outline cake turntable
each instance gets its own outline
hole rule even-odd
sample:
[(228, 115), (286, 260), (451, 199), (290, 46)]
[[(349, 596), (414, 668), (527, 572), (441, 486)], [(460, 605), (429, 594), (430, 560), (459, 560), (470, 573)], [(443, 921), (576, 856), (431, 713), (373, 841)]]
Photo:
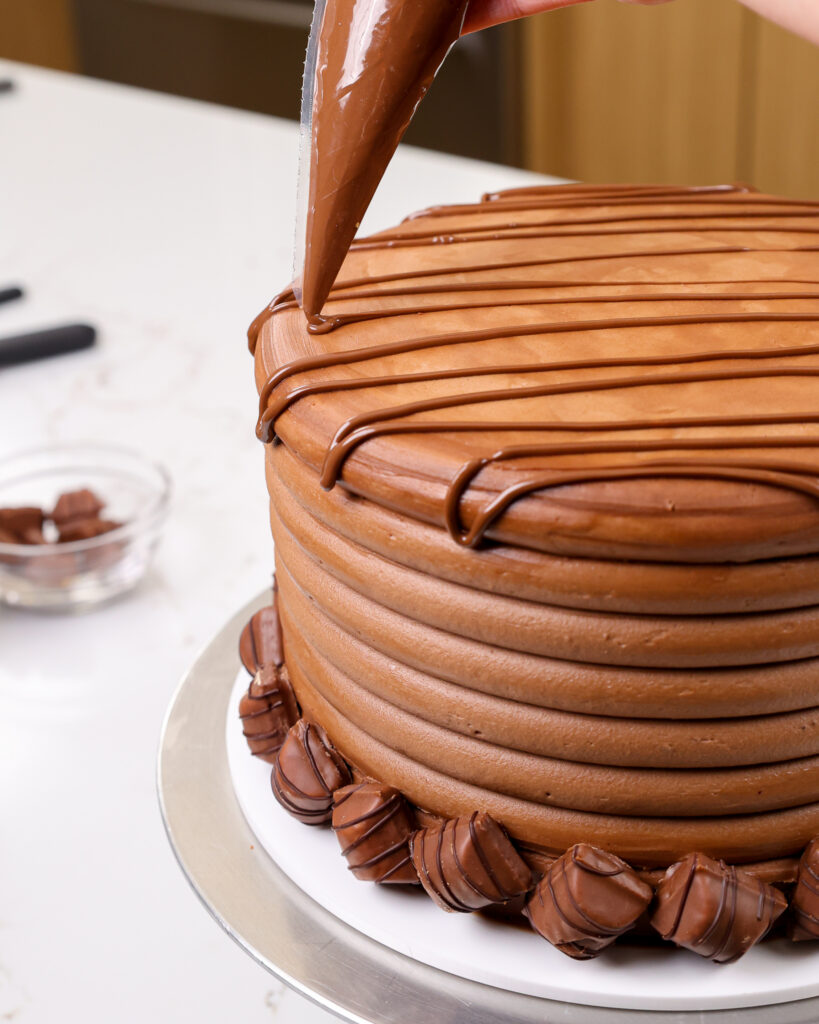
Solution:
[[(305, 996), (346, 1021), (369, 1024), (501, 1024), (560, 1021), (564, 1024), (618, 1024), (625, 1021), (673, 1024), (707, 1020), (716, 1024), (808, 1024), (819, 1019), (819, 998), (795, 998), (797, 987), (788, 1001), (762, 1006), (707, 1011), (620, 1009), (586, 1005), (578, 988), (572, 1003), (512, 992), (442, 971), (391, 949), (344, 923), (300, 889), (270, 857), (247, 822), (235, 794), (228, 762), (225, 726), (237, 666), (236, 645), (240, 631), (251, 614), (270, 599), (267, 590), (233, 616), (193, 664), (173, 698), (162, 730), (158, 766), (159, 799), (167, 834), (184, 874), (212, 916), (260, 965)], [(773, 971), (784, 959), (774, 951), (767, 955)], [(815, 958), (804, 958), (805, 972), (815, 974)], [(441, 915), (430, 903), (429, 914)]]

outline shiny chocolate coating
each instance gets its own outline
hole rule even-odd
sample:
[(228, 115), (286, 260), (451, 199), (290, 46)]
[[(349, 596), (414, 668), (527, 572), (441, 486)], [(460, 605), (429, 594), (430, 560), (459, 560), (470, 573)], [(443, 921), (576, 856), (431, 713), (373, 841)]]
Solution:
[(276, 757), (271, 776), (271, 785), (276, 799), (291, 815), (306, 824), (317, 825), (331, 821), (334, 792), (353, 781), (348, 767), (320, 726), (300, 719), (290, 730)]
[(409, 853), (409, 839), (415, 828), (409, 805), (398, 790), (374, 781), (367, 781), (350, 785), (336, 791), (332, 815), (332, 826), (351, 871), (360, 880), (382, 883), (418, 883), (418, 878)]
[(791, 904), (793, 916), (790, 929), (791, 938), (795, 941), (815, 940), (819, 939), (819, 837), (807, 846), (800, 861), (797, 882)]
[(281, 628), (274, 595), (274, 603), (259, 610), (251, 618), (242, 631), (239, 643), (239, 653), (242, 663), (249, 673), (254, 674), (267, 665), (281, 666), (284, 662), (282, 643)]
[(788, 905), (781, 891), (742, 870), (698, 853), (694, 853), (670, 867), (657, 889), (657, 905), (650, 922), (663, 938), (717, 963), (729, 963), (738, 959), (763, 938)]
[(90, 539), (119, 528), (122, 524), (116, 521), (94, 517), (72, 519), (59, 526), (59, 541), (65, 543)]
[(306, 225), (303, 300), (306, 316), (316, 321), (377, 186), (419, 102), (423, 98), (450, 46), (459, 37), (467, 0), (328, 0), (320, 29), (312, 106), (309, 194)]
[(259, 669), (239, 703), (239, 715), (242, 722), (243, 732), (251, 752), (262, 760), (272, 764), (287, 735), (289, 729), (299, 717), (299, 711), (286, 668), (269, 665)]
[(562, 952), (574, 959), (583, 960), (592, 959), (634, 926), (652, 901), (653, 891), (626, 863), (616, 856), (587, 844), (577, 844), (555, 861), (536, 888), (524, 911), (533, 928)]
[(505, 903), (527, 892), (533, 884), (532, 873), (501, 828), (489, 814), (476, 812), (470, 816), (449, 820), (415, 832), (410, 841), (411, 856), (421, 884), (436, 904), (445, 911), (472, 912), (494, 904)]
[(97, 518), (105, 504), (94, 492), (87, 488), (83, 488), (73, 491), (64, 493), (59, 496), (54, 508), (50, 515), (51, 520), (59, 527), (72, 521), (92, 519)]
[(19, 536), (19, 542), (31, 545), (39, 545), (46, 544), (47, 540), (41, 527), (35, 526), (31, 526), (22, 530)]
[(33, 543), (24, 539), (24, 535), (33, 530), (42, 531), (45, 516), (43, 510), (37, 507), (29, 506), (0, 508), (0, 539), (4, 543)]

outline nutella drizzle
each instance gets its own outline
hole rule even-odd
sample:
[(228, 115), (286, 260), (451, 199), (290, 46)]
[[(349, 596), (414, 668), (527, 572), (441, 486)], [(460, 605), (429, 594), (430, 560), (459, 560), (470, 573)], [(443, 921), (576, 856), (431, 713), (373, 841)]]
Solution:
[[(819, 354), (819, 344), (734, 351), (727, 349), (668, 355), (467, 367), (330, 380), (310, 380), (286, 390), (281, 386), (297, 374), (453, 345), (475, 345), (504, 338), (729, 323), (819, 323), (819, 314), (796, 310), (637, 316), (523, 324), (451, 332), (293, 359), (270, 376), (261, 391), (258, 435), (265, 443), (276, 442), (275, 420), (304, 397), (322, 393), (483, 376), (518, 375), (634, 367), (669, 367), (668, 371), (461, 392), (392, 406), (386, 399), (379, 409), (352, 417), (338, 428), (325, 454), (320, 483), (328, 490), (340, 480), (346, 459), (362, 442), (387, 434), (422, 434), (467, 431), (587, 431), (593, 434), (664, 427), (701, 427), (817, 423), (816, 413), (579, 424), (528, 422), (474, 423), (416, 420), (418, 414), (520, 398), (726, 380), (819, 377), (819, 366), (775, 365), (677, 372), (674, 366), (729, 361), (790, 359)], [(670, 440), (598, 440), (510, 446), (465, 463), (450, 482), (444, 502), (445, 523), (454, 541), (474, 547), (515, 500), (550, 487), (615, 479), (669, 476), (763, 483), (805, 494), (819, 501), (819, 478), (814, 467), (788, 460), (733, 455), (715, 460), (694, 454), (705, 451), (819, 447), (819, 436), (708, 437)], [(819, 280), (781, 280), (670, 282), (491, 280), (457, 281), (453, 277), (523, 268), (701, 255), (717, 256), (755, 252), (817, 252), (817, 247), (800, 245), (789, 248), (758, 249), (728, 246), (630, 252), (626, 251), (482, 264), (457, 265), (335, 282), (331, 300), (360, 300), (394, 295), (419, 301), (378, 311), (361, 310), (314, 317), (308, 329), (317, 334), (367, 321), (464, 309), (631, 302), (819, 301)], [(646, 207), (645, 212), (589, 219), (536, 221), (510, 220), (502, 224), (462, 227), (451, 233), (391, 231), (357, 241), (352, 248), (365, 249), (594, 234), (633, 235), (686, 232), (686, 226), (645, 226), (646, 220), (697, 222), (689, 229), (698, 234), (739, 231), (819, 234), (819, 224), (712, 224), (712, 220), (819, 218), (819, 204), (760, 196), (741, 186), (677, 189), (667, 187), (567, 186), (494, 193), (477, 206), (433, 208), (415, 216), (442, 217), (486, 212), (608, 205)], [(581, 470), (557, 465), (498, 493), (465, 530), (459, 517), (463, 498), (477, 474), (489, 464), (522, 458), (549, 458), (612, 453), (637, 456), (639, 460)], [(292, 290), (285, 290), (251, 325), (249, 340), (253, 350), (261, 328), (271, 316), (295, 306)], [(505, 297), (423, 304), (432, 293), (505, 292)], [(595, 294), (529, 298), (509, 292), (595, 287)], [(686, 457), (642, 461), (643, 453), (685, 451)], [(651, 207), (682, 202), (692, 208), (679, 212), (654, 212)], [(643, 226), (601, 231), (595, 225), (639, 221)], [(706, 292), (701, 286), (746, 285), (738, 292)], [(640, 286), (636, 294), (600, 294), (600, 289)], [(816, 285), (816, 290), (773, 290), (776, 285)], [(699, 284), (697, 292), (669, 291)], [(769, 287), (756, 292), (747, 288), (751, 283)], [(736, 213), (721, 209), (741, 203)], [(593, 231), (574, 230), (591, 224)]]

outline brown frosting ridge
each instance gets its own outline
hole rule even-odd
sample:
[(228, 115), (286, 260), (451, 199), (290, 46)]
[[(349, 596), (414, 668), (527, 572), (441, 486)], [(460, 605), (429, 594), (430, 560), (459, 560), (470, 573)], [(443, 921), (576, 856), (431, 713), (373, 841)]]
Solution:
[(819, 604), (819, 557), (768, 560), (728, 566), (600, 560), (563, 557), (502, 545), (489, 545), (480, 551), (480, 557), (453, 544), (442, 530), (371, 502), (364, 503), (342, 486), (327, 492), (316, 486), (315, 476), (304, 462), (283, 444), (266, 448), (266, 467), (269, 488), (282, 494), (285, 487), (298, 516), (306, 511), (338, 534), (400, 564), (454, 582), (490, 592), (563, 607), (631, 613), (695, 615), (765, 611)]
[(417, 806), (440, 818), (469, 815), (479, 806), (502, 824), (514, 840), (558, 856), (577, 841), (584, 841), (609, 850), (638, 867), (668, 866), (695, 848), (737, 864), (794, 856), (819, 832), (819, 804), (765, 813), (709, 818), (671, 818), (616, 815), (569, 810), (523, 800), (460, 781), (444, 773), (427, 768), (357, 727), (314, 689), (295, 661), (293, 675), (304, 712), (324, 725), (342, 755), (365, 776), (379, 774)]
[(503, 595), (487, 594), (399, 566), (344, 540), (304, 514), (289, 514), (282, 508), (292, 535), (333, 577), (380, 606), (403, 614), (417, 623), (496, 646), (564, 660), (636, 667), (694, 668), (734, 666), (796, 660), (819, 656), (819, 611), (816, 607), (732, 616), (643, 616), (581, 611), (522, 601)]

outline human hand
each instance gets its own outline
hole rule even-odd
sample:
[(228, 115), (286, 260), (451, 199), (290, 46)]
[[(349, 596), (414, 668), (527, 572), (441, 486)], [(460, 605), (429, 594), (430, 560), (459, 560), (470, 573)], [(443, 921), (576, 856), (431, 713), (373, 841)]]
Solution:
[[(508, 21), (514, 20), (535, 14), (567, 7), (581, 3), (590, 2), (590, 0), (471, 0), (467, 9), (463, 33), (465, 34)], [(620, 2), (647, 5), (669, 2), (669, 0), (620, 0)]]

